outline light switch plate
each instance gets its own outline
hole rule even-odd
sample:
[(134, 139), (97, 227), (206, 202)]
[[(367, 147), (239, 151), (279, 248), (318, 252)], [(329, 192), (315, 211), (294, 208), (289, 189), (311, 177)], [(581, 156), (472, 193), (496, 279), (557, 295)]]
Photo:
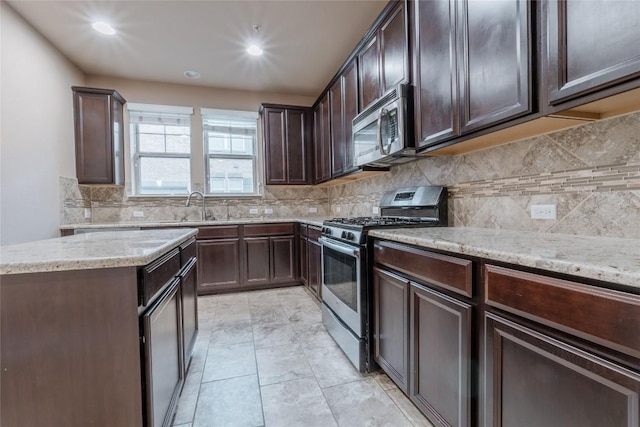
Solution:
[(84, 218), (86, 219), (90, 219), (91, 217), (91, 209), (87, 208), (85, 208), (84, 211)]
[(142, 211), (133, 211), (133, 217), (137, 217), (139, 218), (144, 217), (144, 212)]
[(315, 207), (310, 207), (309, 209), (309, 213), (317, 213), (317, 208)]
[(267, 214), (273, 214), (273, 209), (271, 208), (265, 208), (264, 213)]
[(259, 209), (255, 208), (250, 208), (249, 213), (252, 214), (257, 214), (259, 213)]
[(379, 215), (380, 214), (380, 210), (379, 207), (373, 207), (372, 209), (372, 213), (375, 215)]

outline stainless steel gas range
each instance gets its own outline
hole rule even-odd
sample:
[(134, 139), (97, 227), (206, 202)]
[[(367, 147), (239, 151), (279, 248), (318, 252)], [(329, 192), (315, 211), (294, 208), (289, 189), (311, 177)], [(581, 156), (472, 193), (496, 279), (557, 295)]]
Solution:
[(372, 263), (368, 247), (367, 234), (369, 230), (381, 228), (414, 227), (447, 226), (447, 191), (445, 187), (410, 187), (384, 193), (380, 203), (380, 216), (373, 217), (339, 218), (328, 220), (323, 223), (322, 236), (319, 240), (322, 245), (322, 313), (323, 323), (336, 342), (359, 371), (366, 372), (374, 370), (372, 354), (371, 319), (372, 294), (371, 277)]

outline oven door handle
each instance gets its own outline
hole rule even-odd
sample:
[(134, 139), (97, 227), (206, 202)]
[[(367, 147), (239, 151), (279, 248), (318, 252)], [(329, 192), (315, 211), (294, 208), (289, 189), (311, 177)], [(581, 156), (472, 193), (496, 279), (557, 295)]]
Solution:
[(317, 241), (328, 248), (336, 251), (343, 254), (357, 258), (361, 257), (360, 256), (360, 249), (348, 246), (338, 243), (332, 241), (328, 239), (323, 237), (319, 237)]

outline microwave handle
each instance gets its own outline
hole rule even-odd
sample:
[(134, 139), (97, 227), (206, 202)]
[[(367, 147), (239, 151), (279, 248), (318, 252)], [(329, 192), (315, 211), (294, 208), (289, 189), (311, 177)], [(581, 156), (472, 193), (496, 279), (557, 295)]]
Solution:
[(382, 107), (379, 111), (377, 122), (377, 134), (379, 150), (381, 155), (388, 155), (390, 151), (391, 144), (387, 144), (386, 151), (382, 141), (382, 120), (383, 116), (388, 114), (387, 110)]

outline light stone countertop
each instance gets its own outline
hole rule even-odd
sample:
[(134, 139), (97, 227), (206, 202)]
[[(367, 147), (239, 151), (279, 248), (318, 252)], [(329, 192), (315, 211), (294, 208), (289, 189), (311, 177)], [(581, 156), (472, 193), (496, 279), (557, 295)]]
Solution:
[(322, 226), (323, 221), (332, 217), (310, 217), (308, 218), (255, 218), (228, 220), (192, 221), (159, 221), (155, 222), (151, 221), (147, 222), (142, 221), (138, 222), (102, 223), (91, 223), (69, 224), (60, 226), (61, 230), (120, 228), (160, 227), (198, 227), (207, 226), (245, 224), (266, 223), (283, 223), (296, 222), (318, 226)]
[(640, 239), (631, 239), (506, 230), (456, 227), (406, 228), (375, 230), (369, 232), (370, 236), (423, 247), (490, 259), (498, 261), (560, 273), (604, 281), (640, 289)]
[(88, 233), (0, 247), (0, 275), (60, 271), (137, 266), (143, 266), (151, 262), (197, 234), (197, 229), (191, 228), (170, 229), (116, 231)]

